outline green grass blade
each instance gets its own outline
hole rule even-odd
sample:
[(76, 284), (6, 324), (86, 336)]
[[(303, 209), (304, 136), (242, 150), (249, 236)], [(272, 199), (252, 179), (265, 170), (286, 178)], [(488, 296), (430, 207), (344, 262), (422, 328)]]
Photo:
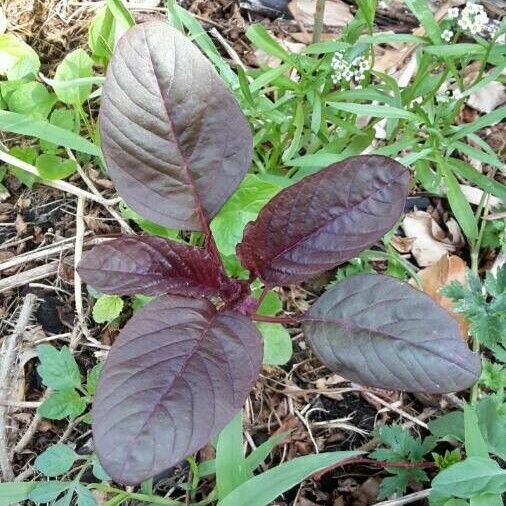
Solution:
[(242, 410), (234, 418), (221, 432), (218, 439), (216, 450), (216, 476), (219, 499), (223, 499), (232, 491), (252, 477), (252, 473), (248, 464), (244, 456), (243, 444), (242, 421)]
[(363, 116), (369, 116), (383, 118), (391, 118), (404, 119), (417, 122), (418, 123), (422, 121), (417, 115), (409, 111), (394, 107), (382, 105), (356, 104), (349, 103), (333, 103), (330, 105), (339, 110)]
[(341, 452), (333, 452), (302, 456), (277, 466), (261, 474), (255, 476), (229, 494), (226, 498), (219, 502), (219, 506), (264, 506), (269, 504), (284, 492), (288, 490), (313, 474), (328, 467), (360, 454), (362, 452), (345, 451)]
[(94, 156), (101, 157), (101, 151), (97, 146), (84, 138), (74, 133), (53, 125), (45, 120), (36, 120), (29, 116), (24, 115), (7, 111), (0, 111), (0, 130), (22, 135), (34, 137), (81, 152), (89, 154)]

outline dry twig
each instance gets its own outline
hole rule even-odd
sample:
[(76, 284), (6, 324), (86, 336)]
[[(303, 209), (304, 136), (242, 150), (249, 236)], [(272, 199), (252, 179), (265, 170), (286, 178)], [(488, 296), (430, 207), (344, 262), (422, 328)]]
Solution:
[[(0, 394), (2, 398), (6, 398), (8, 394), (12, 366), (15, 359), (15, 351), (19, 340), (22, 336), (27, 326), (35, 305), (36, 297), (34, 294), (29, 294), (25, 297), (14, 332), (9, 336), (5, 338), (0, 369)], [(7, 407), (0, 405), (0, 466), (4, 481), (9, 481), (13, 479), (14, 475), (8, 451), (8, 446), (6, 425), (7, 411)]]

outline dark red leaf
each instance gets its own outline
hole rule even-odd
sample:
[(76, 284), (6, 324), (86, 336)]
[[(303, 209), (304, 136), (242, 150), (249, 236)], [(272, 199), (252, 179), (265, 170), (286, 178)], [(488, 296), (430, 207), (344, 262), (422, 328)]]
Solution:
[(92, 410), (94, 440), (97, 453), (104, 468), (115, 481), (127, 484), (136, 484), (176, 464), (185, 457), (195, 452), (217, 435), (242, 406), (260, 371), (263, 353), (261, 336), (252, 322), (246, 317), (231, 311), (217, 312), (212, 304), (202, 299), (192, 299), (165, 295), (148, 304), (135, 315), (124, 328), (110, 352), (100, 379)]
[(151, 295), (158, 295), (169, 293), (177, 295), (203, 296), (218, 295), (222, 281), (222, 272), (212, 256), (205, 250), (153, 236), (125, 236), (99, 245), (84, 255), (78, 267), (78, 272), (83, 281), (102, 293), (124, 295), (140, 294)]
[(128, 205), (144, 217), (167, 227), (189, 230), (203, 230), (203, 220), (208, 221), (217, 213), (245, 175), (252, 157), (252, 140), (250, 128), (235, 99), (225, 86), (209, 62), (186, 37), (163, 21), (155, 21), (138, 25), (128, 31), (119, 42), (109, 66), (102, 94), (100, 118), (102, 148), (109, 172), (118, 191)]
[(480, 356), (471, 352), (461, 336), (457, 321), (429, 296), (405, 283), (383, 275), (357, 275), (346, 279), (322, 295), (310, 309), (303, 319), (303, 331), (319, 359), (329, 368), (347, 378), (362, 384), (392, 390), (439, 393), (463, 390), (471, 385), (478, 379), (480, 372)]
[(405, 167), (390, 158), (374, 155), (352, 157), (305, 178), (298, 183), (283, 190), (262, 209), (256, 221), (247, 225), (242, 243), (238, 245), (237, 251), (243, 265), (269, 285), (287, 285), (307, 279), (348, 260), (375, 243), (394, 226), (402, 212), (408, 191), (409, 175)]

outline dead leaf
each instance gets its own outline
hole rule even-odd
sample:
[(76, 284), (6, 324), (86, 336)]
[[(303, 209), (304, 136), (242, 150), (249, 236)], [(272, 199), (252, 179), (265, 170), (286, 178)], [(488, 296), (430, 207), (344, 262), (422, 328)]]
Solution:
[[(324, 13), (324, 25), (328, 27), (343, 27), (353, 20), (353, 16), (350, 11), (350, 7), (345, 3), (340, 0), (327, 0)], [(308, 27), (313, 27), (314, 21), (314, 15), (316, 7), (316, 2), (313, 0), (292, 0), (288, 7), (294, 18), (298, 22), (302, 25)]]
[[(484, 192), (481, 189), (467, 185), (460, 185), (461, 190), (465, 197), (468, 202), (474, 205), (479, 205), (481, 201)], [(501, 200), (496, 197), (491, 195), (488, 201), (490, 206), (493, 207), (499, 206), (501, 204)]]
[(480, 112), (485, 113), (490, 113), (506, 101), (506, 87), (502, 84), (496, 81), (492, 81), (476, 92), (470, 95), (467, 101), (467, 105)]
[(445, 297), (440, 294), (440, 288), (448, 284), (453, 281), (457, 281), (465, 286), (467, 284), (465, 276), (466, 264), (460, 257), (453, 255), (444, 255), (440, 260), (429, 267), (424, 268), (418, 273), (422, 286), (424, 292), (431, 296), (431, 298), (452, 314), (458, 323), (463, 336), (467, 338), (468, 332), (468, 321), (460, 314), (453, 312), (453, 304), (451, 300)]
[(405, 254), (411, 252), (413, 243), (415, 239), (413, 238), (408, 238), (404, 237), (394, 236), (391, 241), (391, 245), (400, 253)]
[(27, 232), (28, 226), (26, 222), (24, 220), (22, 215), (21, 214), (17, 214), (15, 222), (15, 226), (17, 233), (18, 236), (22, 236)]
[(450, 252), (455, 252), (460, 245), (464, 243), (460, 230), (456, 221), (451, 218), (445, 223), (449, 231), (449, 234), (444, 231), (428, 212), (416, 210), (407, 214), (404, 219), (401, 226), (407, 238), (413, 240), (411, 251), (417, 262), (420, 267), (426, 267), (435, 263), (443, 256)]

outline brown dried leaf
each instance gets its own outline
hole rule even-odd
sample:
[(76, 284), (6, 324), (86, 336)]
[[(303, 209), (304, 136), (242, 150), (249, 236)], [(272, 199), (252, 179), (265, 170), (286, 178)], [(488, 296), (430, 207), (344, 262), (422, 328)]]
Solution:
[[(325, 5), (324, 20), (324, 25), (328, 27), (343, 27), (350, 22), (353, 18), (348, 5), (340, 0), (328, 0)], [(302, 25), (309, 27), (312, 27), (314, 23), (314, 17), (316, 6), (316, 2), (313, 0), (292, 0), (288, 7), (294, 18), (298, 22)]]
[(462, 237), (458, 226), (452, 218), (445, 224), (449, 230), (449, 234), (444, 231), (428, 212), (416, 210), (406, 215), (402, 223), (402, 227), (406, 237), (413, 240), (412, 249), (412, 253), (420, 267), (426, 267), (435, 263), (443, 256), (450, 252), (455, 252), (462, 243)]
[(429, 295), (452, 315), (457, 320), (460, 329), (463, 336), (467, 337), (468, 329), (468, 321), (460, 314), (454, 313), (452, 301), (440, 294), (440, 288), (448, 284), (453, 281), (457, 281), (463, 285), (467, 285), (465, 276), (466, 264), (460, 257), (453, 255), (444, 255), (440, 260), (432, 265), (421, 270), (418, 274), (422, 285), (423, 291)]

